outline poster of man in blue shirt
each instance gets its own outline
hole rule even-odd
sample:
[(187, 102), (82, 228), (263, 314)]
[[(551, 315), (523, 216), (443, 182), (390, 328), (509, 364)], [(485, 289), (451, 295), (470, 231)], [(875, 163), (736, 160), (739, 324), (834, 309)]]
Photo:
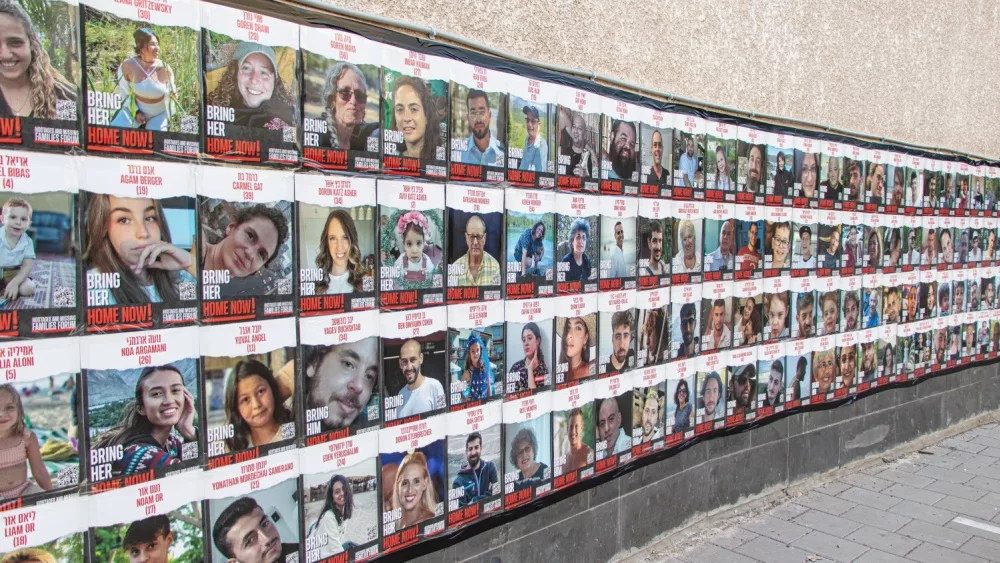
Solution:
[[(506, 127), (499, 127), (497, 121), (501, 118), (499, 109), (503, 94), (490, 93), (478, 88), (465, 87), (463, 84), (453, 83), (453, 109), (452, 113), (454, 137), (452, 141), (451, 170), (451, 179), (469, 181), (503, 181), (505, 176), (505, 145), (498, 132), (506, 131)], [(492, 105), (497, 108), (495, 121)]]

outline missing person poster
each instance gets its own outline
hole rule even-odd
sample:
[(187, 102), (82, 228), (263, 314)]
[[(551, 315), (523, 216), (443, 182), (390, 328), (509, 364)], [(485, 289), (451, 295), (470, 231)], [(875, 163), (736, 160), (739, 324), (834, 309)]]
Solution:
[(298, 258), (299, 315), (306, 316), (365, 310), (375, 308), (376, 279), (375, 258), (377, 219), (375, 180), (371, 178), (312, 174), (295, 174), (295, 193), (298, 229), (296, 233)]
[(732, 345), (732, 329), (731, 322), (734, 317), (733, 304), (733, 283), (726, 281), (718, 281), (714, 282), (706, 282), (702, 285), (701, 316), (702, 321), (700, 326), (701, 342), (701, 350), (705, 352), (713, 350), (729, 349)]
[(301, 510), (300, 517), (305, 537), (304, 545), (306, 563), (331, 563), (335, 561), (353, 562), (367, 560), (377, 555), (379, 551), (380, 509), (377, 431), (361, 436), (352, 436), (314, 444), (299, 450)]
[(886, 176), (890, 155), (888, 151), (877, 149), (868, 150), (867, 173), (864, 180), (864, 211), (869, 213), (884, 212), (888, 197), (886, 191)]
[(791, 321), (790, 286), (791, 278), (783, 276), (763, 280), (764, 295), (763, 300), (763, 315), (764, 319), (762, 333), (764, 342), (788, 338)]
[(303, 72), (303, 155), (303, 166), (324, 170), (355, 171), (377, 171), (380, 167), (381, 138), (380, 115), (382, 45), (364, 37), (338, 29), (300, 26), (300, 44)]
[(862, 241), (863, 246), (861, 250), (861, 264), (862, 274), (867, 275), (873, 274), (881, 270), (882, 262), (882, 250), (883, 242), (881, 238), (882, 224), (886, 220), (882, 213), (865, 213), (861, 218), (864, 229), (864, 237)]
[(810, 208), (795, 208), (791, 213), (792, 259), (791, 276), (795, 278), (814, 275), (817, 265), (817, 245), (818, 241), (815, 235), (818, 230), (818, 211)]
[[(922, 225), (924, 217), (914, 214), (907, 214), (902, 217), (900, 231), (902, 243), (900, 267), (903, 272), (909, 272), (917, 270), (921, 267), (922, 251), (924, 235)], [(984, 259), (985, 257), (988, 246), (984, 246)], [(995, 233), (992, 240), (995, 247), (996, 238)], [(984, 245), (988, 245), (988, 241), (983, 241)]]
[(839, 332), (841, 311), (840, 278), (817, 278), (816, 291), (819, 320), (816, 336), (827, 335), (833, 335)]
[(668, 372), (667, 389), (666, 436), (666, 447), (673, 447), (693, 437), (695, 433), (694, 412), (696, 399), (691, 389), (696, 389), (695, 383), (696, 369), (696, 358), (679, 359), (669, 365), (673, 368)]
[(139, 3), (110, 0), (83, 0), (83, 41), (87, 73), (86, 80), (86, 150), (96, 152), (132, 155), (196, 158), (200, 152), (201, 102), (201, 70), (198, 43), (201, 27), (199, 4), (191, 0), (179, 0), (168, 3)]
[(636, 228), (639, 200), (632, 197), (624, 197), (603, 195), (599, 197), (600, 217), (600, 236), (599, 287), (600, 291), (636, 290), (637, 268)]
[(922, 218), (922, 235), (919, 264), (921, 272), (936, 270), (939, 260), (938, 231), (941, 224), (942, 218), (936, 215), (929, 215)]
[(202, 373), (204, 381), (205, 424), (207, 431), (207, 453), (209, 470), (267, 456), (294, 443), (299, 434), (296, 403), (296, 358), (298, 350), (294, 318), (287, 318), (199, 328)]
[(898, 373), (896, 359), (897, 355), (898, 337), (897, 335), (901, 325), (884, 325), (877, 330), (876, 337), (876, 381), (872, 382), (871, 387), (882, 386), (887, 384), (891, 381), (895, 381)]
[(975, 166), (969, 165), (970, 180), (971, 184), (970, 207), (970, 216), (979, 217), (983, 217), (987, 216), (987, 195), (985, 185), (988, 167), (984, 164)]
[(811, 276), (806, 277), (792, 278), (790, 282), (791, 323), (790, 338), (795, 339), (812, 337), (816, 335), (817, 321), (819, 307), (818, 293), (819, 279)]
[(907, 323), (918, 320), (921, 312), (920, 307), (920, 273), (917, 271), (903, 273), (898, 275), (899, 283), (899, 290), (900, 310), (899, 323)]
[(426, 419), (382, 429), (379, 434), (379, 445), (382, 539), (382, 553), (389, 553), (407, 547), (444, 530), (447, 494), (446, 479), (446, 433), (447, 417), (434, 416)]
[(201, 313), (203, 322), (207, 324), (256, 320), (286, 316), (293, 314), (294, 228), (294, 182), (292, 173), (269, 170), (243, 170), (213, 166), (199, 166), (198, 171), (198, 214), (200, 230)]
[(736, 202), (738, 167), (738, 143), (737, 139), (738, 127), (730, 123), (711, 121), (706, 121), (705, 170), (705, 199), (710, 202)]
[(848, 212), (821, 209), (817, 214), (816, 241), (817, 262), (816, 267), (816, 275), (821, 278), (840, 275), (841, 256), (842, 252), (841, 243), (843, 224), (843, 218)]
[(757, 363), (759, 346), (753, 346), (736, 349), (728, 352), (727, 365), (730, 376), (724, 394), (726, 417), (726, 425), (735, 426), (757, 417), (758, 399), (757, 395), (758, 377)]
[(499, 300), (502, 294), (503, 274), (499, 261), (503, 258), (504, 228), (504, 190), (485, 187), (456, 184), (448, 184), (446, 189), (447, 221), (446, 234), (448, 238), (446, 245), (448, 257), (447, 302), (454, 303)]
[(504, 356), (504, 304), (498, 301), (451, 305), (447, 307), (448, 327), (449, 389), (451, 410), (458, 410), (472, 407), (503, 398), (505, 369)]
[(924, 190), (925, 186), (923, 178), (924, 166), (924, 158), (920, 156), (908, 154), (904, 156), (904, 179), (905, 185), (904, 200), (905, 206), (903, 212), (905, 216), (923, 215), (923, 207), (927, 204), (928, 200)]
[(791, 409), (811, 403), (812, 385), (811, 381), (812, 373), (811, 365), (813, 352), (818, 342), (818, 338), (808, 338), (793, 341), (785, 342), (786, 354), (785, 364), (787, 376), (787, 384), (785, 398), (785, 409)]
[(767, 133), (759, 130), (743, 126), (737, 126), (737, 165), (736, 202), (742, 204), (764, 204), (766, 187), (765, 167), (767, 151)]
[(4, 171), (3, 184), (6, 194), (2, 200), (2, 227), (0, 227), (7, 249), (0, 261), (2, 272), (0, 303), (0, 338), (35, 338), (70, 334), (78, 328), (78, 250), (80, 246), (77, 224), (79, 179), (76, 159), (69, 156), (22, 152), (0, 151)]
[(887, 273), (885, 274), (877, 275), (877, 282), (882, 294), (881, 298), (882, 312), (880, 325), (891, 324), (895, 324), (899, 322), (902, 315), (902, 302), (901, 295), (904, 275), (897, 273)]
[(869, 153), (868, 149), (852, 145), (841, 145), (844, 150), (844, 156), (842, 170), (842, 182), (845, 186), (843, 205), (844, 211), (865, 210), (866, 190), (865, 184), (866, 176), (865, 171)]
[(443, 304), (444, 300), (445, 244), (444, 214), (445, 200), (444, 185), (410, 181), (380, 180), (378, 184), (379, 298), (380, 308), (384, 310), (407, 309)]
[(597, 375), (598, 361), (598, 317), (599, 301), (597, 295), (568, 295), (555, 298), (556, 331), (555, 348), (556, 359), (555, 382), (557, 390), (576, 385)]
[(631, 375), (632, 394), (631, 401), (632, 450), (630, 455), (635, 459), (662, 450), (665, 446), (667, 400), (667, 367), (663, 365), (655, 365), (636, 370)]
[(534, 190), (512, 190), (505, 191), (505, 235), (506, 239), (505, 278), (505, 295), (508, 300), (551, 296), (555, 292), (554, 271), (556, 244), (556, 196), (553, 192)]
[(728, 372), (728, 352), (724, 351), (699, 355), (696, 359), (696, 373), (697, 395), (695, 416), (696, 434), (702, 434), (718, 429), (724, 428), (726, 424)]
[(552, 413), (553, 481), (553, 490), (558, 490), (589, 478), (594, 475), (596, 433), (594, 421), (594, 399), (592, 382), (585, 382), (579, 385), (554, 391), (552, 395)]
[(704, 216), (702, 250), (704, 256), (703, 263), (704, 281), (732, 280), (734, 276), (735, 260), (736, 220), (734, 216), (734, 205), (729, 203), (707, 202), (704, 205)]
[(86, 561), (85, 544), (85, 534), (90, 515), (90, 498), (83, 496), (70, 495), (60, 500), (60, 502), (10, 508), (3, 512), (3, 517), (13, 523), (4, 526), (3, 533), (0, 537), (0, 548), (8, 559), (15, 561), (34, 561), (53, 562), (60, 561), (81, 562)]
[(783, 276), (788, 276), (792, 266), (792, 250), (791, 209), (786, 207), (765, 207), (764, 235), (764, 278)]
[(672, 198), (676, 200), (703, 200), (705, 196), (705, 154), (707, 122), (702, 118), (685, 114), (674, 114), (673, 157), (674, 161)]
[(858, 362), (861, 333), (864, 331), (843, 332), (837, 336), (837, 369), (839, 380), (835, 395), (838, 399), (850, 394), (856, 394), (858, 390), (859, 379), (858, 372)]
[(865, 213), (854, 211), (841, 212), (841, 246), (840, 275), (846, 277), (861, 274), (864, 263), (865, 224), (866, 220)]
[(905, 198), (907, 188), (905, 174), (905, 163), (906, 155), (896, 152), (892, 152), (887, 155), (887, 164), (885, 170), (885, 196), (886, 200), (883, 211), (888, 214), (903, 214), (905, 210)]
[(849, 276), (840, 278), (839, 282), (841, 293), (841, 307), (840, 332), (849, 332), (861, 329), (861, 315), (862, 311), (861, 296), (863, 281), (863, 276)]
[(556, 197), (556, 207), (559, 211), (556, 217), (555, 256), (559, 257), (556, 266), (557, 281), (556, 286), (558, 294), (573, 293), (590, 293), (598, 290), (598, 272), (600, 240), (600, 198), (592, 195), (558, 193)]
[(671, 264), (671, 282), (674, 286), (700, 283), (702, 279), (704, 209), (702, 202), (688, 201), (674, 201), (671, 205), (671, 212), (673, 219), (673, 227), (671, 235), (672, 242), (670, 246), (673, 253)]
[(632, 291), (600, 292), (598, 305), (599, 313), (599, 323), (598, 332), (600, 339), (598, 350), (599, 355), (598, 374), (600, 378), (629, 371), (637, 367), (635, 346), (637, 341), (636, 314), (636, 292)]
[(508, 126), (507, 181), (513, 185), (529, 188), (550, 189), (555, 187), (556, 166), (557, 158), (555, 141), (558, 97), (561, 87), (555, 84), (508, 73), (506, 77), (508, 92), (507, 122)]
[(639, 106), (609, 97), (603, 97), (601, 101), (602, 111), (602, 142), (600, 180), (600, 190), (601, 194), (634, 196), (638, 195), (641, 168), (639, 158), (640, 153), (639, 120), (642, 110)]
[(599, 474), (628, 463), (632, 458), (632, 380), (630, 374), (618, 374), (592, 383), (594, 398), (593, 410), (594, 414), (593, 426), (596, 432), (595, 447), (595, 472)]
[(100, 332), (181, 326), (196, 323), (198, 316), (196, 197), (195, 172), (192, 165), (182, 163), (111, 159), (89, 157), (84, 160), (82, 206), (83, 259), (80, 263), (80, 276), (86, 280), (86, 314), (87, 332)]
[(668, 198), (672, 196), (673, 144), (673, 114), (642, 106), (638, 106), (640, 155), (640, 177), (639, 196), (645, 198)]
[(557, 160), (557, 186), (560, 191), (583, 192), (597, 192), (599, 187), (600, 169), (601, 131), (600, 127), (603, 97), (595, 93), (566, 86), (559, 86), (556, 122), (558, 139)]
[(82, 437), (85, 466), (91, 494), (134, 484), (140, 478), (150, 481), (174, 472), (200, 466), (205, 452), (205, 425), (202, 421), (202, 406), (205, 401), (199, 374), (199, 330), (197, 326), (135, 333), (113, 334), (88, 336), (80, 341), (81, 365), (83, 372), (83, 428)]
[(859, 393), (863, 393), (869, 390), (873, 384), (877, 386), (877, 379), (879, 375), (878, 351), (879, 343), (878, 335), (879, 331), (877, 328), (859, 330), (857, 354), (857, 374), (856, 379)]
[(447, 320), (445, 307), (435, 307), (416, 311), (386, 312), (380, 313), (380, 337), (382, 365), (382, 393), (384, 426), (392, 426), (426, 418), (446, 410), (448, 397), (445, 391), (449, 363), (447, 341)]
[(203, 71), (205, 94), (204, 105), (205, 154), (210, 158), (228, 162), (297, 165), (300, 153), (299, 140), (300, 106), (299, 25), (294, 23), (251, 11), (206, 3), (201, 3)]
[(449, 413), (447, 417), (447, 458), (448, 510), (447, 525), (449, 529), (465, 526), (503, 509), (501, 476), (504, 472), (504, 446), (502, 438), (502, 402), (492, 402)]
[(881, 246), (881, 272), (890, 273), (899, 271), (904, 261), (903, 226), (906, 216), (901, 213), (891, 215), (879, 216), (871, 222), (877, 225), (878, 231), (878, 241)]
[(923, 216), (933, 215), (937, 216), (940, 215), (941, 200), (940, 196), (943, 189), (943, 178), (942, 174), (943, 162), (935, 159), (924, 157), (924, 172), (923, 177), (925, 184), (924, 192), (925, 196), (925, 206), (923, 212)]
[(669, 359), (670, 307), (670, 288), (658, 288), (653, 290), (637, 292), (636, 297), (636, 306), (637, 318), (635, 339), (636, 343), (636, 365), (640, 368), (664, 363)]
[(451, 132), (450, 149), (450, 180), (455, 181), (482, 182), (503, 182), (505, 178), (506, 159), (507, 125), (507, 74), (481, 66), (452, 61), (450, 65)]
[[(762, 345), (758, 347), (757, 364), (757, 380), (753, 390), (757, 401), (757, 417), (761, 418), (782, 412), (785, 408), (789, 377), (786, 362), (788, 354), (788, 347), (785, 342), (776, 342)], [(735, 378), (735, 374), (731, 379)]]
[(765, 202), (767, 206), (792, 206), (795, 193), (794, 158), (798, 138), (784, 133), (768, 133), (765, 137), (767, 144), (767, 180), (765, 196)]
[(794, 170), (795, 176), (793, 204), (795, 208), (813, 208), (818, 207), (820, 153), (819, 155), (820, 142), (806, 137), (800, 137), (796, 139), (795, 150), (795, 163)]
[(634, 240), (638, 247), (638, 289), (648, 289), (669, 286), (671, 282), (670, 273), (670, 261), (667, 257), (672, 256), (669, 246), (673, 234), (670, 202), (660, 199), (643, 198), (638, 201), (637, 236)]
[(505, 360), (502, 364), (507, 367), (505, 385), (506, 401), (511, 401), (549, 389), (553, 382), (553, 370), (557, 364), (554, 355), (554, 331), (555, 303), (553, 298), (505, 301), (505, 324), (504, 345)]
[(447, 178), (447, 151), (449, 135), (449, 89), (452, 60), (387, 45), (382, 45), (383, 140), (382, 147), (382, 168), (385, 173), (417, 177), (440, 179)]
[(823, 209), (843, 209), (846, 190), (843, 180), (842, 172), (844, 161), (843, 156), (846, 146), (833, 141), (825, 140), (815, 142), (819, 149), (819, 175), (818, 208)]
[(838, 388), (837, 381), (837, 351), (836, 347), (837, 335), (823, 335), (812, 340), (811, 377), (812, 384), (811, 403), (817, 403), (832, 399), (834, 391)]
[(688, 358), (698, 356), (700, 349), (700, 337), (699, 333), (702, 286), (698, 285), (671, 286), (670, 295), (671, 304), (670, 335), (670, 359)]
[(305, 409), (304, 420), (306, 445), (310, 446), (359, 434), (378, 426), (380, 421), (381, 367), (379, 360), (379, 311), (369, 310), (325, 316), (303, 317), (298, 320), (301, 367), (301, 403)]
[(763, 322), (762, 312), (763, 302), (763, 281), (756, 279), (737, 281), (733, 283), (733, 347), (739, 347), (759, 344), (762, 338)]
[(760, 279), (763, 274), (764, 219), (766, 207), (758, 205), (748, 205), (738, 204), (734, 206), (735, 228), (735, 243), (737, 247), (735, 259), (735, 269), (734, 276), (735, 280)]
[(504, 509), (509, 511), (551, 491), (552, 467), (552, 392), (547, 391), (503, 403), (504, 446), (503, 451), (505, 458), (503, 479)]

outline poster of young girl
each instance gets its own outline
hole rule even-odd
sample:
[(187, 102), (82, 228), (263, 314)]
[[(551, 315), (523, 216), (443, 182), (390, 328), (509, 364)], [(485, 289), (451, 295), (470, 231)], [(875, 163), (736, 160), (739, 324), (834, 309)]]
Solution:
[(593, 413), (594, 409), (592, 381), (575, 386), (554, 391), (552, 397), (552, 421), (553, 473), (553, 490), (558, 490), (589, 478), (594, 474), (596, 432)]
[(199, 327), (201, 361), (204, 381), (205, 425), (207, 429), (207, 452), (210, 468), (267, 456), (270, 452), (292, 444), (299, 435), (296, 402), (296, 374), (297, 338), (294, 318), (287, 318), (234, 324)]
[(0, 260), (2, 275), (0, 282), (0, 338), (6, 339), (66, 335), (78, 329), (78, 251), (80, 247), (77, 225), (79, 178), (76, 159), (68, 156), (23, 152), (0, 151), (5, 167), (4, 185), (6, 194), (0, 201), (1, 232), (8, 249)]
[(378, 185), (379, 294), (380, 308), (388, 310), (430, 306), (444, 303), (445, 230), (444, 225), (445, 190), (443, 185), (409, 181), (379, 180)]
[(557, 193), (556, 198), (556, 207), (559, 211), (556, 218), (555, 248), (555, 256), (559, 257), (556, 266), (557, 281), (556, 287), (558, 294), (573, 293), (571, 294), (598, 292), (598, 256), (601, 238), (599, 219), (600, 212), (599, 197), (591, 195)]
[(299, 328), (300, 356), (302, 360), (301, 388), (306, 442), (309, 446), (362, 433), (378, 425), (380, 420), (381, 366), (379, 360), (379, 343), (378, 339), (379, 311), (369, 310), (325, 316), (303, 317), (298, 319)]
[(198, 214), (200, 229), (201, 314), (204, 324), (268, 319), (290, 315), (293, 311), (294, 233), (294, 180), (291, 172), (198, 166)]
[(595, 439), (595, 473), (599, 474), (628, 463), (632, 458), (632, 402), (633, 396), (631, 374), (618, 374), (592, 382), (594, 398), (593, 413), (594, 418), (593, 423), (596, 434)]
[(758, 378), (753, 392), (756, 396), (757, 404), (757, 417), (762, 418), (783, 412), (785, 408), (789, 376), (786, 364), (787, 352), (787, 346), (785, 342), (776, 342), (762, 345), (757, 348), (758, 352), (756, 365)]
[(108, 0), (83, 0), (83, 42), (85, 53), (86, 83), (86, 150), (96, 152), (131, 155), (195, 158), (200, 151), (201, 97), (200, 57), (198, 42), (201, 27), (199, 4), (191, 0), (136, 5)]
[(88, 558), (85, 547), (86, 530), (90, 515), (90, 502), (87, 496), (70, 495), (57, 502), (14, 508), (4, 511), (4, 516), (13, 519), (17, 524), (5, 527), (4, 535), (0, 535), (0, 551), (4, 552), (4, 557), (12, 561), (84, 563)]
[(449, 370), (449, 390), (451, 406), (461, 405), (465, 408), (503, 398), (505, 366), (504, 359), (504, 303), (499, 301), (451, 305), (447, 307), (448, 322)]
[(9, 30), (11, 40), (18, 43), (12, 55), (18, 58), (6, 71), (4, 81), (9, 90), (18, 92), (18, 96), (0, 94), (0, 144), (15, 145), (30, 149), (64, 152), (80, 146), (80, 117), (82, 110), (79, 87), (81, 81), (80, 28), (77, 0), (22, 0), (18, 2), (5, 2), (0, 12), (0, 18)]
[(603, 97), (601, 101), (602, 113), (602, 152), (600, 178), (600, 190), (601, 194), (634, 196), (638, 195), (641, 168), (639, 162), (640, 147), (639, 126), (638, 119), (643, 110), (639, 106), (609, 97)]
[(798, 137), (795, 146), (795, 163), (794, 170), (795, 176), (793, 204), (795, 208), (818, 208), (819, 186), (819, 175), (820, 157), (819, 150), (820, 142), (806, 137)]
[(634, 241), (638, 246), (638, 289), (650, 289), (669, 286), (671, 282), (670, 273), (670, 242), (673, 235), (670, 202), (661, 199), (643, 198), (638, 201), (638, 211), (637, 226), (638, 236)]
[[(715, 430), (724, 428), (726, 424), (728, 376), (728, 351), (698, 355), (696, 359), (696, 376), (695, 425), (696, 434), (700, 435)], [(748, 385), (749, 389), (753, 387)]]
[(637, 366), (635, 345), (637, 340), (636, 315), (636, 292), (632, 291), (600, 292), (598, 305), (599, 313), (599, 322), (598, 333), (600, 337), (598, 349), (599, 356), (598, 367), (598, 374), (600, 378), (632, 370)]
[(576, 385), (597, 376), (598, 358), (598, 295), (569, 295), (555, 298), (556, 329), (555, 348), (555, 384), (557, 390)]
[(74, 445), (82, 420), (78, 419), (79, 405), (82, 394), (78, 393), (80, 382), (79, 337), (0, 343), (0, 353), (6, 374), (5, 381), (0, 387), (0, 408), (5, 414), (5, 421), (0, 430), (4, 444), (12, 444), (4, 450), (11, 459), (6, 468), (7, 487), (0, 494), (0, 501), (5, 505), (17, 502), (22, 506), (34, 505), (36, 499), (46, 499), (73, 491), (81, 480), (81, 457)]
[(450, 171), (449, 176), (452, 181), (483, 182), (501, 182), (505, 180), (507, 134), (506, 96), (508, 88), (507, 81), (508, 74), (487, 68), (451, 60), (450, 86), (451, 110)]
[(447, 406), (448, 396), (445, 391), (449, 382), (449, 366), (447, 334), (447, 319), (445, 307), (435, 307), (409, 312), (384, 312), (380, 314), (380, 338), (382, 365), (382, 382), (383, 419), (386, 427), (409, 421), (426, 418), (444, 411)]
[(503, 509), (501, 476), (504, 471), (504, 452), (502, 436), (502, 402), (494, 402), (452, 412), (447, 415), (447, 481), (448, 485), (447, 526), (450, 530), (462, 527), (498, 512)]
[(673, 129), (674, 115), (663, 111), (639, 105), (637, 114), (639, 122), (640, 164), (640, 177), (639, 196), (645, 198), (670, 198), (672, 194), (673, 146)]
[(85, 336), (80, 343), (83, 378), (84, 431), (82, 438), (86, 460), (85, 465), (91, 493), (117, 488), (134, 481), (135, 476), (149, 473), (155, 478), (197, 466), (202, 462), (205, 451), (205, 425), (201, 413), (204, 400), (199, 373), (199, 329), (195, 327), (180, 328), (132, 333)]
[(636, 290), (637, 261), (636, 230), (639, 199), (627, 197), (601, 195), (599, 201), (601, 215), (600, 236), (599, 291)]
[(300, 26), (300, 44), (303, 72), (303, 144), (303, 166), (325, 170), (356, 171), (377, 171), (380, 167), (380, 144), (381, 140), (380, 115), (382, 45), (365, 37), (337, 29), (304, 26)]
[(734, 202), (736, 198), (738, 163), (737, 154), (738, 142), (737, 137), (738, 127), (730, 123), (711, 121), (706, 121), (706, 137), (705, 158), (706, 162), (705, 183), (705, 199), (710, 202)]
[(504, 217), (504, 190), (485, 186), (448, 184), (446, 190), (447, 219), (446, 242), (448, 262), (447, 298), (448, 304), (455, 303), (500, 300), (504, 274), (499, 261), (503, 259)]
[(637, 316), (635, 340), (636, 344), (636, 367), (646, 367), (665, 363), (669, 358), (670, 288), (658, 288), (647, 291), (636, 292), (636, 310)]
[(553, 298), (505, 301), (505, 361), (503, 365), (507, 366), (505, 385), (506, 402), (547, 390), (551, 387), (556, 363), (554, 353), (554, 334), (555, 302)]
[[(636, 459), (661, 450), (665, 447), (665, 419), (667, 396), (667, 368), (664, 364), (636, 369), (631, 375), (632, 398), (631, 413), (632, 441), (631, 458)], [(630, 416), (626, 411), (625, 416)]]
[(86, 314), (87, 332), (99, 332), (159, 328), (192, 324), (198, 320), (197, 243), (195, 171), (191, 164), (89, 157), (81, 161), (84, 166), (82, 204), (83, 259), (80, 263), (80, 275), (86, 282)]
[(382, 162), (383, 171), (390, 174), (439, 179), (447, 179), (447, 151), (449, 136), (449, 89), (452, 60), (388, 45), (382, 45), (382, 124), (383, 129)]
[(703, 200), (705, 196), (705, 145), (706, 121), (702, 118), (686, 114), (674, 114), (674, 121), (673, 155), (674, 161), (672, 197), (676, 200)]
[(764, 319), (762, 332), (763, 342), (789, 338), (791, 321), (790, 284), (791, 278), (787, 277), (766, 278), (763, 282), (764, 295), (763, 300), (763, 315)]
[(736, 203), (751, 205), (755, 204), (760, 205), (765, 203), (765, 191), (766, 187), (765, 168), (767, 149), (766, 140), (768, 134), (759, 130), (743, 126), (737, 126), (737, 184)]
[(503, 480), (504, 509), (509, 511), (551, 491), (552, 485), (552, 434), (551, 429), (552, 391), (547, 391), (503, 403), (504, 444), (503, 453), (505, 457)]
[(765, 202), (767, 206), (792, 207), (795, 192), (794, 179), (794, 151), (798, 141), (796, 137), (782, 133), (767, 133), (765, 137), (767, 144), (767, 180), (765, 196)]
[(556, 196), (553, 192), (534, 190), (513, 190), (506, 190), (505, 201), (506, 256), (505, 261), (505, 295), (508, 300), (552, 296), (555, 289), (554, 279), (556, 220), (555, 208)]
[(201, 3), (203, 71), (205, 94), (205, 152), (208, 157), (221, 161), (283, 165), (297, 165), (300, 153), (299, 139), (300, 108), (299, 25), (266, 15), (236, 8), (206, 3)]
[(308, 174), (295, 174), (295, 193), (298, 223), (297, 229), (299, 306), (300, 315), (304, 316), (367, 310), (376, 307), (375, 299), (376, 195), (374, 178)]
[(136, 560), (144, 556), (150, 561), (171, 561), (181, 563), (194, 563), (204, 561), (202, 503), (202, 471), (200, 469), (166, 477), (153, 482), (145, 482), (118, 489), (111, 489), (90, 497), (90, 546), (92, 560), (107, 561)]
[(508, 92), (507, 121), (508, 125), (507, 180), (510, 184), (527, 188), (550, 189), (555, 187), (556, 157), (556, 145), (555, 138), (558, 95), (561, 87), (555, 84), (508, 73), (506, 77)]
[(380, 487), (382, 535), (382, 552), (386, 554), (409, 546), (445, 530), (445, 510), (447, 497), (446, 478), (447, 461), (446, 454), (447, 417), (443, 415), (382, 429), (379, 434)]
[(557, 159), (557, 186), (560, 191), (583, 192), (596, 193), (599, 187), (601, 131), (600, 127), (603, 97), (595, 93), (566, 86), (559, 86), (556, 124), (558, 140)]
[(202, 505), (205, 512), (204, 561), (215, 563), (228, 563), (234, 561), (250, 561), (258, 558), (283, 563), (302, 561), (301, 521), (299, 520), (301, 499), (299, 488), (299, 451), (287, 450), (262, 459), (254, 459), (230, 465), (217, 466), (206, 472), (203, 478), (206, 501)]
[(758, 408), (764, 405), (758, 398), (758, 381), (766, 378), (766, 373), (762, 370), (758, 371), (758, 353), (763, 346), (751, 346), (732, 350), (728, 352), (727, 366), (730, 376), (728, 384), (723, 391), (723, 401), (725, 401), (726, 425), (732, 427), (757, 418)]
[(379, 535), (380, 499), (378, 491), (378, 448), (377, 431), (361, 436), (353, 436), (310, 445), (299, 451), (301, 478), (301, 521), (303, 525), (305, 559), (306, 563), (322, 563), (336, 561), (351, 563), (375, 557), (379, 551)]
[(695, 357), (676, 361), (670, 364), (672, 369), (668, 371), (667, 390), (666, 432), (665, 447), (673, 447), (693, 437), (695, 433), (694, 419), (695, 399), (691, 389), (695, 389), (696, 361)]

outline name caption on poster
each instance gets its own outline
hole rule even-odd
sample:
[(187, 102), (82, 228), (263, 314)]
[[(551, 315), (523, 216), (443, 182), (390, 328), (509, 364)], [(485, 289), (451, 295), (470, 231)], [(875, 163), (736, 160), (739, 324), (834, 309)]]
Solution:
[(4, 538), (12, 538), (11, 545), (16, 548), (28, 546), (28, 535), (34, 532), (36, 528), (37, 511), (31, 510), (10, 515), (3, 515)]
[(17, 368), (31, 367), (35, 365), (34, 350), (34, 346), (30, 345), (15, 345), (4, 348), (0, 348), (0, 369), (4, 369), (4, 381), (11, 381), (17, 379)]
[(26, 156), (10, 155), (3, 155), (3, 166), (0, 170), (0, 176), (2, 176), (2, 190), (15, 190), (15, 179), (29, 179), (31, 176), (31, 170), (29, 166), (29, 158)]

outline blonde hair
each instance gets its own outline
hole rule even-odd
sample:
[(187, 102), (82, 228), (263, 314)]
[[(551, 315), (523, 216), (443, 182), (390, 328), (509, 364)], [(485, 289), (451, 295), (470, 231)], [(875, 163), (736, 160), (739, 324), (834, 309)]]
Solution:
[(21, 398), (15, 387), (9, 383), (0, 385), (0, 393), (6, 392), (10, 394), (17, 410), (18, 419), (17, 420), (12, 428), (13, 435), (18, 436), (22, 434), (25, 431), (26, 427), (24, 420), (25, 414)]
[(434, 485), (431, 481), (427, 465), (427, 459), (423, 453), (416, 451), (406, 455), (398, 466), (393, 486), (392, 506), (394, 510), (401, 508), (398, 497), (398, 492), (401, 480), (406, 469), (409, 465), (416, 465), (422, 472), (424, 477), (427, 481), (427, 486), (424, 491), (423, 497), (421, 503), (424, 509), (434, 513), (437, 500)]
[(0, 559), (0, 563), (57, 563), (55, 557), (47, 551), (37, 548), (25, 548), (7, 554)]

